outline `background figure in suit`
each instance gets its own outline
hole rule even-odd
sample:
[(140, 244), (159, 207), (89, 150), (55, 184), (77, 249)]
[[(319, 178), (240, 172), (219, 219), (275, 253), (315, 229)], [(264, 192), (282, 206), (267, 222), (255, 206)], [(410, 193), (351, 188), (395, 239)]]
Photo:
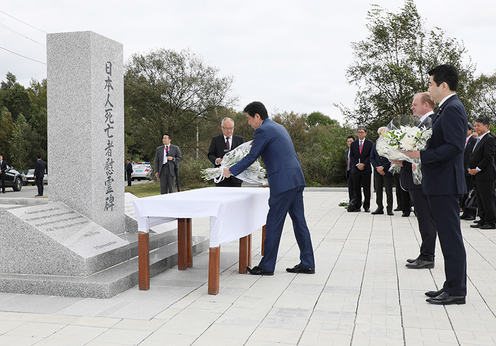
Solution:
[(478, 207), (478, 212), (480, 219), (476, 224), (469, 226), (473, 228), (490, 229), (496, 229), (496, 217), (494, 193), (495, 186), (496, 170), (494, 159), (496, 148), (496, 140), (493, 134), (489, 132), (489, 122), (487, 119), (477, 118), (474, 123), (476, 132), (479, 136), (474, 147), (468, 163), (468, 173), (473, 177)]
[(476, 211), (473, 210), (473, 208), (466, 208), (465, 204), (468, 196), (468, 192), (473, 189), (472, 175), (469, 174), (468, 169), (468, 163), (473, 150), (475, 144), (477, 140), (472, 134), (473, 130), (472, 124), (468, 123), (467, 135), (465, 143), (464, 154), (464, 164), (465, 180), (467, 188), (467, 192), (460, 200), (460, 207), (464, 213), (460, 217), (460, 219), (464, 219), (468, 221), (475, 220), (476, 216)]
[(7, 168), (7, 164), (5, 160), (3, 160), (3, 157), (4, 156), (0, 155), (0, 182), (2, 193), (5, 193), (5, 178), (6, 174), (5, 171)]
[(38, 194), (34, 197), (38, 197), (43, 196), (44, 187), (43, 185), (43, 181), (45, 169), (46, 166), (44, 160), (43, 162), (42, 157), (41, 155), (37, 155), (37, 160), (35, 164), (34, 176), (36, 183), (38, 191)]
[[(233, 119), (229, 118), (224, 118), (221, 123), (222, 134), (217, 136), (213, 137), (209, 148), (208, 155), (209, 160), (213, 163), (215, 167), (220, 166), (223, 156), (229, 151), (244, 143), (244, 138), (240, 136), (233, 134), (234, 128), (234, 123)], [(215, 185), (220, 186), (241, 187), (242, 181), (232, 176), (223, 180)]]
[[(412, 164), (406, 161), (392, 161), (396, 164), (402, 166), (400, 173), (401, 183), (407, 190), (412, 199), (422, 241), (420, 248), (420, 253), (418, 257), (414, 259), (407, 259), (406, 267), (412, 269), (427, 269), (434, 268), (435, 262), (435, 245), (437, 233), (436, 227), (427, 196), (422, 191), (422, 184), (418, 185), (413, 182)], [(415, 94), (411, 107), (414, 116), (420, 118), (419, 127), (424, 125), (433, 114), (434, 102), (428, 92)]]
[(350, 152), (351, 168), (353, 179), (354, 193), (356, 201), (355, 208), (347, 209), (352, 212), (356, 211), (360, 211), (361, 203), (361, 187), (363, 186), (364, 201), (363, 202), (364, 212), (370, 212), (371, 184), (371, 174), (370, 157), (373, 145), (373, 142), (365, 138), (367, 134), (365, 127), (358, 127), (357, 132), (358, 139), (353, 142), (350, 147)]
[(176, 174), (175, 169), (176, 164), (180, 162), (182, 158), (180, 150), (177, 146), (171, 144), (171, 138), (169, 134), (165, 134), (163, 137), (163, 143), (164, 145), (157, 147), (156, 151), (155, 162), (155, 175), (157, 179), (160, 178), (160, 182), (161, 194), (171, 193), (175, 192), (174, 186)]
[(443, 254), (446, 280), (441, 290), (425, 292), (428, 297), (427, 302), (440, 305), (455, 304), (465, 304), (467, 288), (466, 267), (466, 254), (460, 224), (460, 212), (458, 201), (462, 195), (466, 193), (466, 188), (463, 167), (463, 152), (467, 126), (467, 115), (464, 107), (457, 97), (456, 92), (458, 84), (458, 73), (455, 67), (450, 65), (440, 65), (430, 71), (429, 91), (433, 100), (440, 103), (436, 112), (432, 117), (432, 135), (425, 150), (421, 152), (417, 151), (405, 152), (409, 157), (421, 158), (423, 178), (422, 185), (423, 191), (427, 196), (438, 234), (439, 240)]
[(133, 172), (133, 168), (131, 163), (130, 160), (131, 159), (127, 159), (127, 163), (125, 171), (126, 171), (126, 174), (128, 186), (131, 186), (131, 176)]
[(349, 148), (351, 144), (355, 139), (354, 136), (348, 136), (347, 138), (347, 142), (348, 148), (345, 152), (346, 164), (347, 165), (346, 170), (346, 175), (348, 187), (349, 201), (350, 202), (353, 200), (354, 196), (353, 182), (352, 178), (351, 169), (350, 152)]
[(288, 212), (292, 220), (295, 237), (300, 250), (300, 263), (292, 268), (287, 268), (287, 272), (315, 274), (315, 263), (310, 234), (304, 214), (303, 193), (305, 182), (304, 176), (290, 136), (284, 127), (268, 119), (268, 114), (266, 108), (261, 102), (256, 101), (247, 105), (244, 110), (247, 115), (248, 122), (255, 130), (252, 146), (248, 155), (230, 168), (224, 168), (224, 173), (226, 177), (239, 174), (247, 168), (260, 156), (265, 164), (270, 188), (269, 209), (266, 222), (266, 237), (264, 243), (264, 254), (258, 266), (247, 269), (253, 275), (273, 275), (275, 267), (280, 240), (285, 220)]
[[(383, 186), (385, 189), (387, 200), (387, 214), (391, 216), (394, 215), (393, 210), (393, 194), (392, 190), (393, 182), (393, 174), (389, 170), (391, 166), (391, 162), (385, 157), (379, 155), (376, 149), (376, 144), (374, 144), (371, 153), (371, 162), (374, 169), (374, 185), (376, 193), (376, 199), (377, 209), (371, 214), (384, 214), (383, 199)], [(379, 136), (388, 129), (385, 127), (380, 127), (378, 130)]]

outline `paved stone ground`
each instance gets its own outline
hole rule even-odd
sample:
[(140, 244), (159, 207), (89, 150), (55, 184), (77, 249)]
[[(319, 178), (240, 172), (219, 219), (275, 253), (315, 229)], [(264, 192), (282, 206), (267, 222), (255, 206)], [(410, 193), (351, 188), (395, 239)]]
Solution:
[[(412, 270), (405, 267), (405, 259), (418, 255), (419, 235), (415, 217), (375, 215), (368, 213), (349, 213), (337, 204), (347, 195), (344, 189), (306, 189), (305, 196), (307, 221), (311, 230), (317, 264), (316, 275), (290, 274), (284, 270), (298, 263), (298, 250), (292, 231), (291, 220), (287, 220), (281, 243), (275, 276), (269, 277), (237, 274), (237, 241), (221, 246), (221, 262), (220, 293), (214, 296), (207, 294), (208, 253), (204, 253), (194, 258), (194, 267), (183, 272), (173, 268), (151, 279), (151, 290), (140, 291), (135, 287), (113, 298), (104, 300), (8, 294), (0, 293), (0, 345), (251, 345), (490, 345), (496, 345), (496, 269), (496, 230), (483, 231), (469, 228), (470, 222), (461, 221), (468, 258), (468, 297), (466, 305), (434, 306), (425, 302), (424, 292), (442, 286), (444, 279), (442, 255), (438, 245), (435, 269)], [(195, 234), (208, 234), (208, 219), (194, 219), (193, 224)], [(253, 265), (257, 264), (260, 257), (260, 230), (253, 237)]]

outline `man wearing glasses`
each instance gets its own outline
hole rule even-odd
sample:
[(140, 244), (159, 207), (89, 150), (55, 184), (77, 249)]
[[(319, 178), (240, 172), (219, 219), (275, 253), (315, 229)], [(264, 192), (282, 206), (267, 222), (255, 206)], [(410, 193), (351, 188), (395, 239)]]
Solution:
[[(229, 151), (244, 143), (244, 138), (233, 134), (234, 130), (234, 123), (233, 119), (225, 117), (221, 123), (222, 134), (213, 137), (209, 148), (208, 155), (209, 160), (213, 163), (215, 167), (219, 167), (224, 155)], [(216, 184), (218, 186), (241, 187), (242, 181), (232, 176)]]

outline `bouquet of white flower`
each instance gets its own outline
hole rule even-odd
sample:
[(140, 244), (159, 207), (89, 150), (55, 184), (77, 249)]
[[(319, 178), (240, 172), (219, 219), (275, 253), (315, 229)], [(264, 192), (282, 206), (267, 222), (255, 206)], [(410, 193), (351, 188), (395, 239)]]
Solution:
[(414, 165), (413, 178), (415, 184), (421, 184), (422, 176), (420, 166), (420, 159), (416, 159), (410, 158), (402, 152), (407, 151), (424, 150), (432, 134), (431, 123), (429, 118), (418, 127), (419, 119), (410, 115), (403, 115), (397, 117), (390, 122), (387, 127), (389, 131), (383, 132), (378, 140), (376, 146), (377, 152), (382, 156), (386, 157), (391, 160), (399, 160), (411, 162)]
[[(223, 168), (225, 167), (229, 168), (238, 162), (248, 154), (252, 145), (252, 141), (244, 143), (225, 154), (219, 167), (203, 169), (202, 172), (202, 176), (205, 181), (213, 179), (216, 184), (226, 179), (223, 175)], [(236, 178), (240, 179), (249, 183), (266, 185), (267, 181), (265, 179), (266, 172), (261, 166), (259, 161), (257, 160), (244, 171), (237, 175)]]

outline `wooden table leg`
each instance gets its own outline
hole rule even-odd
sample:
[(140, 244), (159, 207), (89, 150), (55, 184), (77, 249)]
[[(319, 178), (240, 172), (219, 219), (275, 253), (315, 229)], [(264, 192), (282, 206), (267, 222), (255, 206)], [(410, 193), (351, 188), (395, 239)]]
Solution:
[(149, 290), (150, 286), (150, 273), (149, 250), (149, 233), (142, 232), (138, 232), (139, 261), (139, 290)]
[(187, 267), (192, 267), (193, 265), (193, 261), (192, 242), (192, 219), (188, 218), (186, 221), (187, 245), (186, 243), (187, 249)]
[(266, 230), (266, 226), (265, 224), (262, 228), (262, 238), (261, 253), (262, 257), (264, 254), (264, 245)]
[(249, 238), (251, 236), (246, 236), (239, 239), (239, 273), (244, 274), (248, 273), (247, 272), (247, 266), (251, 264), (248, 263), (248, 258)]
[(178, 220), (178, 270), (187, 270), (187, 229), (188, 219), (190, 223), (192, 219), (180, 218)]
[(211, 247), (209, 251), (209, 263), (208, 286), (208, 294), (213, 295), (218, 294), (219, 290), (219, 284), (220, 262), (220, 246), (213, 248)]

